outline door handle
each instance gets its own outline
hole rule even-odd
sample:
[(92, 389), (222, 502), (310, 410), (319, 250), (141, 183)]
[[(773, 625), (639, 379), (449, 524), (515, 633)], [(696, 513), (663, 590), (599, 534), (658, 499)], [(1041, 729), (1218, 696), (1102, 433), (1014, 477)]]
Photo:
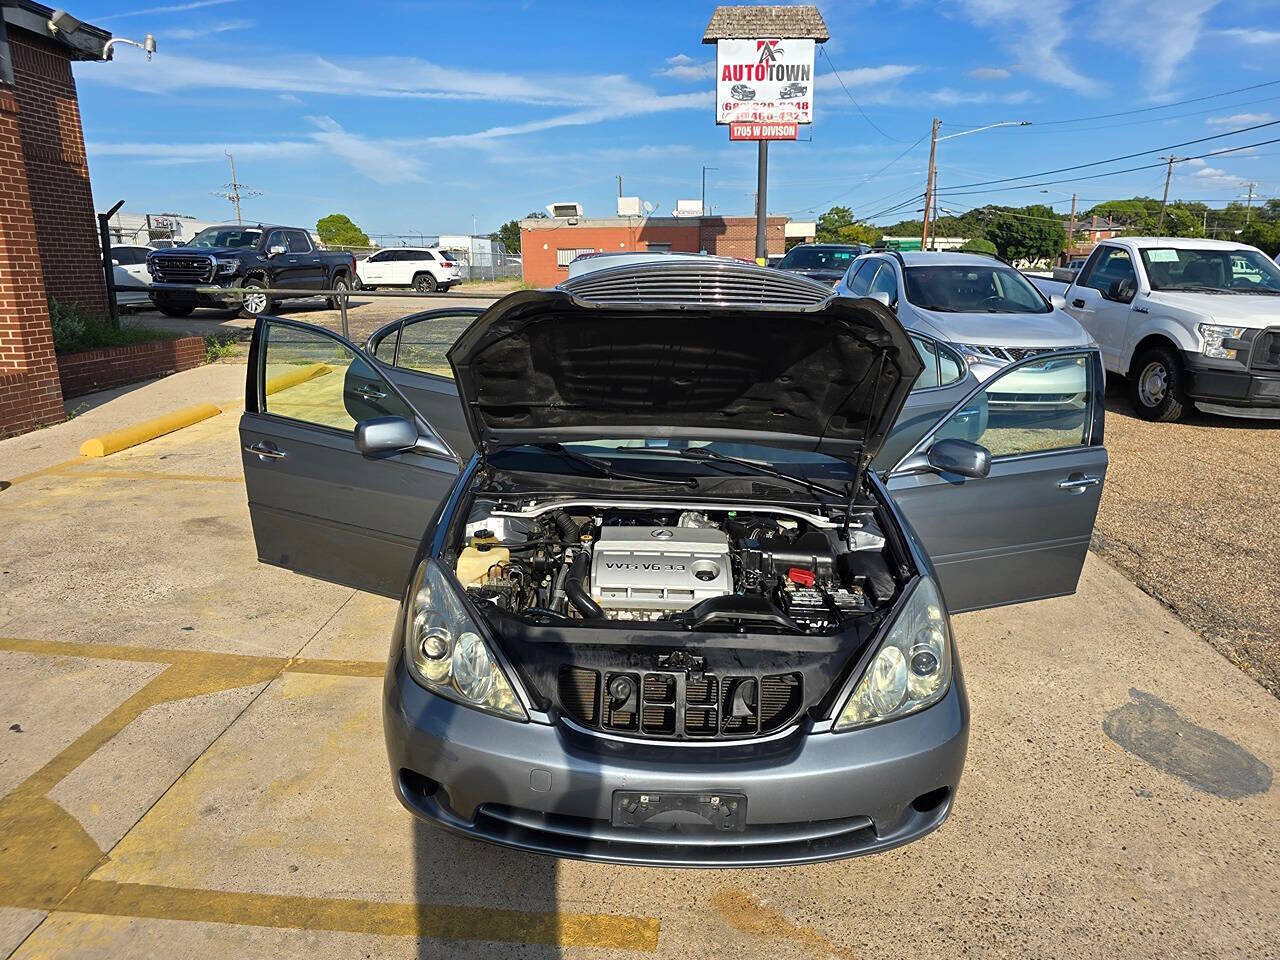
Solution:
[(1058, 485), (1059, 489), (1071, 491), (1080, 491), (1090, 487), (1101, 485), (1101, 478), (1096, 476), (1075, 476), (1059, 482)]
[(258, 456), (263, 459), (283, 459), (287, 457), (287, 453), (264, 441), (260, 441), (251, 445), (243, 447), (244, 451)]
[(1085, 301), (1081, 298), (1077, 298), (1072, 300), (1072, 305), (1077, 308), (1083, 308), (1085, 305)]
[(365, 385), (354, 388), (354, 392), (363, 398), (373, 400), (382, 399), (386, 397), (388, 393), (379, 390), (375, 387), (371, 385)]

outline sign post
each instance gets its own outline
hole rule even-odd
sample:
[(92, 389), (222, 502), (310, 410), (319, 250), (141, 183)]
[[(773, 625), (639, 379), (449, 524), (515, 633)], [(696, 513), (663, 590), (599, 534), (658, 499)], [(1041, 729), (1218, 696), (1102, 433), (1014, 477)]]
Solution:
[(825, 24), (816, 6), (716, 7), (702, 42), (716, 44), (716, 124), (729, 126), (730, 141), (758, 141), (755, 257), (762, 266), (767, 262), (767, 176), (769, 140), (797, 140), (799, 125), (813, 123), (814, 60), (816, 45), (829, 39)]

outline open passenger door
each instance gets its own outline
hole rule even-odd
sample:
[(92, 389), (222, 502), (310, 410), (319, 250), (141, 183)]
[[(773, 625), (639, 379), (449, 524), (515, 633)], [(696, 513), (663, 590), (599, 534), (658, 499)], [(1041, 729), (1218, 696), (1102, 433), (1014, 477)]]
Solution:
[[(312, 325), (266, 316), (258, 318), (250, 350), (245, 409), (240, 424), (241, 456), (259, 561), (389, 597), (401, 596), (426, 525), (460, 473), (459, 457), (431, 424), (366, 354), (336, 333)], [(374, 434), (386, 435), (388, 426), (406, 440), (394, 448), (374, 449)]]
[[(1033, 356), (1003, 369), (950, 411), (889, 473), (888, 488), (929, 553), (949, 610), (959, 612), (1074, 593), (1090, 542), (1108, 463), (1103, 441), (1103, 376), (1099, 354), (1093, 350), (1067, 350)], [(965, 477), (942, 468), (931, 451), (935, 443), (950, 439), (975, 444), (990, 452), (989, 474), (979, 477)]]

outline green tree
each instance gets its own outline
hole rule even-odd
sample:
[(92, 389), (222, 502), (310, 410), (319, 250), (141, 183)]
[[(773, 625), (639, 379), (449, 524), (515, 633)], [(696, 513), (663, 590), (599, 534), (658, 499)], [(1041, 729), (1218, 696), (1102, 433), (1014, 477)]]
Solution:
[(999, 254), (996, 245), (989, 240), (982, 237), (970, 238), (960, 249), (963, 252), (982, 253), (991, 254)]
[(840, 231), (844, 228), (853, 226), (855, 222), (851, 211), (848, 207), (836, 206), (818, 217), (816, 224), (815, 238), (818, 243), (833, 243), (841, 241)]
[(1032, 205), (1021, 208), (988, 207), (982, 208), (987, 221), (986, 238), (995, 245), (1000, 256), (1009, 261), (1024, 260), (1049, 260), (1057, 256), (1065, 247), (1066, 239), (1064, 226), (1059, 216), (1049, 206)]
[(843, 243), (860, 243), (870, 245), (875, 245), (879, 243), (883, 233), (879, 228), (863, 223), (853, 223), (840, 228), (837, 233), (837, 241)]
[(370, 238), (345, 214), (333, 213), (316, 221), (317, 233), (321, 241), (327, 245), (364, 247), (371, 246)]
[[(520, 221), (516, 220), (509, 220), (501, 225), (496, 232), (490, 234), (490, 239), (502, 242), (505, 248), (509, 254), (520, 254), (521, 248)], [(546, 219), (548, 215), (540, 211), (532, 211), (523, 219)]]

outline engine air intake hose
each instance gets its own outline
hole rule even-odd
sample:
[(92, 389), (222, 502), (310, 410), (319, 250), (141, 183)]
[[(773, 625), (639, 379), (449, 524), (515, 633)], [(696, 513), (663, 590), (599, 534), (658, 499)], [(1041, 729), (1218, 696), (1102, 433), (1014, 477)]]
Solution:
[(562, 541), (575, 542), (579, 540), (580, 529), (570, 516), (562, 511), (556, 510), (549, 515), (556, 528)]
[(584, 583), (588, 571), (589, 555), (587, 551), (579, 551), (570, 566), (564, 587), (568, 599), (584, 618), (593, 619), (604, 618), (604, 612), (586, 590)]

